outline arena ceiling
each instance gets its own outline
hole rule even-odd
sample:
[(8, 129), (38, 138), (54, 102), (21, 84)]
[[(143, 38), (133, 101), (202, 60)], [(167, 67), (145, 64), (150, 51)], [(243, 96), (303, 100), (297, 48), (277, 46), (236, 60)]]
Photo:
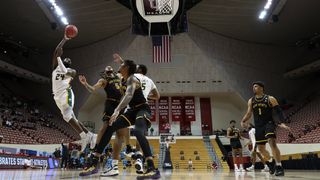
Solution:
[[(267, 0), (203, 0), (199, 4), (189, 11), (189, 23), (201, 27), (210, 31), (224, 36), (249, 42), (271, 44), (285, 46), (292, 46), (298, 40), (312, 36), (315, 32), (320, 32), (320, 23), (316, 22), (320, 15), (320, 0), (288, 0), (279, 18), (279, 22), (271, 24), (260, 22), (257, 16)], [(78, 26), (79, 30), (79, 37), (69, 43), (69, 47), (75, 47), (84, 46), (107, 38), (129, 28), (131, 23), (131, 11), (114, 0), (56, 0), (64, 11), (70, 23)], [(48, 21), (42, 10), (40, 9), (35, 0), (10, 0), (1, 3), (0, 12), (0, 33), (11, 35), (17, 40), (21, 40), (25, 44), (30, 47), (45, 48), (50, 48), (54, 47), (62, 36), (62, 30), (52, 30)]]

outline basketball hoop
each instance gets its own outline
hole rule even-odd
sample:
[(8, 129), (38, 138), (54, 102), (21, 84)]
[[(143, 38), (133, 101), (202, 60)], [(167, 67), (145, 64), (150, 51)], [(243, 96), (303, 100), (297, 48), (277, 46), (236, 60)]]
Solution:
[(150, 8), (154, 9), (157, 13), (159, 15), (163, 15), (163, 14), (167, 15), (171, 14), (173, 9), (173, 5), (172, 0), (148, 0), (150, 5)]
[(157, 0), (158, 6), (157, 10), (159, 11), (159, 14), (167, 14), (171, 12), (172, 12), (173, 8), (172, 7), (172, 0)]
[(136, 6), (139, 13), (144, 19), (150, 23), (154, 23), (169, 22), (175, 16), (178, 11), (179, 7), (179, 1), (175, 0), (136, 0)]
[(170, 22), (172, 18), (176, 15), (179, 9), (179, 0), (136, 0), (136, 7), (140, 15), (148, 22), (149, 22), (148, 26), (148, 32), (149, 36), (151, 35), (152, 23), (161, 23), (165, 25), (166, 25), (166, 29), (168, 29), (168, 35), (171, 35), (171, 31)]
[(167, 133), (162, 133), (160, 134), (160, 138), (159, 140), (160, 144), (168, 144), (166, 143), (170, 144), (174, 144), (176, 143), (176, 139), (174, 135), (175, 134)]

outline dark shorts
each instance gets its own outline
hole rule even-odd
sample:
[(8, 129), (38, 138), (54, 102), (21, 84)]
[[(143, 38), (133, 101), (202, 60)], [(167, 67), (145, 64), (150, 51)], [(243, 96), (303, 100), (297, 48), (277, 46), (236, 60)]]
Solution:
[(134, 125), (135, 125), (136, 120), (140, 119), (144, 119), (146, 121), (148, 128), (151, 126), (151, 122), (150, 120), (151, 116), (151, 112), (150, 107), (146, 104), (142, 106), (141, 106), (138, 108), (133, 109), (129, 109), (118, 117), (119, 118), (123, 119), (127, 122), (129, 126)]
[(109, 120), (114, 112), (114, 111), (118, 105), (119, 103), (118, 101), (110, 100), (106, 100), (105, 103), (105, 107), (102, 120), (104, 122), (110, 121)]
[(231, 141), (230, 144), (232, 149), (238, 149), (242, 148), (242, 146), (240, 140), (236, 141)]
[(274, 122), (269, 122), (263, 126), (259, 127), (260, 126), (256, 126), (256, 131), (255, 136), (256, 140), (256, 144), (266, 144), (269, 138), (276, 138), (276, 133), (275, 135), (276, 128), (276, 124), (275, 126)]

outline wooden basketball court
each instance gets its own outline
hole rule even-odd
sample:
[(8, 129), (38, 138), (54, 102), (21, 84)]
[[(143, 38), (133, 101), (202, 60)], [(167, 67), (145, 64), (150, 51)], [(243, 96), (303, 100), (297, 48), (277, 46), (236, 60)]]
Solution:
[[(314, 171), (286, 171), (286, 175), (283, 177), (276, 177), (267, 173), (263, 173), (258, 171), (254, 172), (246, 172), (236, 173), (232, 171), (219, 171), (195, 170), (191, 171), (185, 170), (176, 170), (172, 171), (161, 171), (162, 179), (163, 180), (207, 180), (211, 179), (218, 180), (232, 180), (236, 179), (243, 180), (278, 179), (285, 180), (289, 179), (298, 180), (298, 179), (313, 180), (319, 179), (320, 175), (320, 172)], [(30, 179), (35, 180), (39, 180), (64, 179), (68, 179), (72, 180), (77, 179), (111, 179), (132, 180), (136, 178), (136, 173), (132, 170), (122, 170), (119, 176), (115, 177), (100, 177), (99, 174), (87, 177), (79, 177), (78, 175), (80, 171), (78, 170), (64, 170), (52, 169), (50, 170), (6, 170), (0, 171), (0, 179), (11, 179), (28, 180)]]

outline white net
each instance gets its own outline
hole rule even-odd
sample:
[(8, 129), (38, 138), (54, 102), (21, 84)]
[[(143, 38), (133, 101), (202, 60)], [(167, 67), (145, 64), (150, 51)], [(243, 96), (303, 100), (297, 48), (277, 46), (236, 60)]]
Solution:
[(157, 0), (157, 7), (159, 8), (157, 8), (159, 12), (159, 14), (171, 14), (171, 13), (173, 9), (172, 4), (172, 0)]

